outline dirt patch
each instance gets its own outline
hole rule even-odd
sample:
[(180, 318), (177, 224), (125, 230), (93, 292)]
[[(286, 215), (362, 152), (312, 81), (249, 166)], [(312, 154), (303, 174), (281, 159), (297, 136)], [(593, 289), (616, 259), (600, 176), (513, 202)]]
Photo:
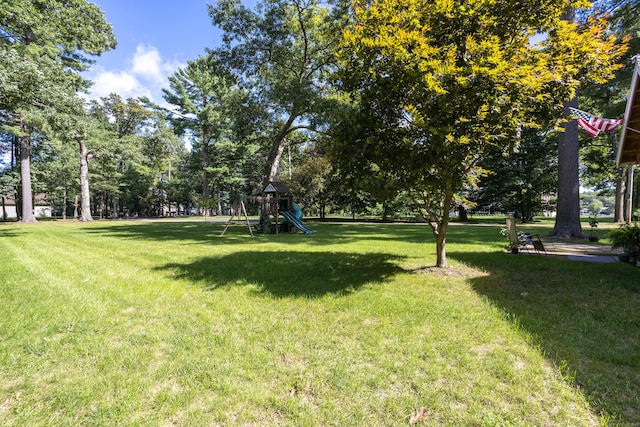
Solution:
[(415, 269), (407, 270), (410, 272), (416, 274), (427, 274), (439, 277), (469, 277), (477, 275), (477, 270), (464, 265), (459, 265), (455, 267), (447, 267), (443, 268), (434, 266), (420, 267)]

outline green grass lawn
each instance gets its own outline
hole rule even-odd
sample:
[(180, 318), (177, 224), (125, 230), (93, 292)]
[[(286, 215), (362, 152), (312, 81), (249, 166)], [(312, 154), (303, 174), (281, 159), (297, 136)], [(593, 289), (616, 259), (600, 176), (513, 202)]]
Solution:
[(0, 224), (0, 420), (2, 426), (116, 425), (183, 426), (273, 425), (296, 426), (407, 426), (411, 413), (424, 406), (426, 418), (417, 425), (488, 426), (640, 425), (640, 269), (622, 264), (595, 264), (505, 253), (506, 239), (498, 232), (503, 224), (451, 226), (447, 249), (452, 270), (434, 270), (435, 248), (429, 228), (422, 225), (311, 224), (316, 234), (260, 235), (251, 240), (246, 229), (236, 225), (220, 238), (224, 223), (202, 222), (49, 222), (32, 225)]

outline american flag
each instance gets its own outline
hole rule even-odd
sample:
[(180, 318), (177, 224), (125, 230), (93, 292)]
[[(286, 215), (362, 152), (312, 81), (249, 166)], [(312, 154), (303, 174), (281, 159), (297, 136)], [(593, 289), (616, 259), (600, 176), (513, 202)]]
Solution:
[(601, 118), (580, 110), (570, 107), (570, 112), (578, 118), (578, 124), (592, 137), (598, 136), (600, 132), (610, 133), (618, 127), (622, 123), (622, 119), (611, 119)]

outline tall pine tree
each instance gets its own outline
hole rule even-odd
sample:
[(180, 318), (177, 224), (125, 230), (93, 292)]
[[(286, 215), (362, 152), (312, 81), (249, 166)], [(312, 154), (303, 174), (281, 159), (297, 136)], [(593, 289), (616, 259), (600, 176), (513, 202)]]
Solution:
[(20, 166), (22, 189), (22, 222), (35, 222), (33, 213), (30, 162), (31, 136), (34, 131), (43, 129), (48, 121), (58, 114), (72, 114), (81, 108), (75, 92), (86, 87), (87, 83), (80, 76), (79, 72), (84, 70), (92, 63), (90, 58), (116, 46), (111, 26), (105, 21), (102, 11), (95, 5), (84, 0), (51, 0), (46, 2), (31, 0), (9, 0), (0, 7), (0, 121), (4, 129), (20, 138)]

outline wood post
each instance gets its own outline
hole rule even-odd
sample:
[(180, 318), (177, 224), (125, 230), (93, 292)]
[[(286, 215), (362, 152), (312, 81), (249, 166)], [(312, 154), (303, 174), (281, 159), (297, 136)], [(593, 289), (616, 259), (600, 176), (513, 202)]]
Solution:
[(235, 204), (231, 213), (230, 212), (230, 217), (224, 229), (221, 234), (223, 237), (228, 228), (233, 221), (235, 216), (235, 213), (237, 210), (238, 220), (240, 220), (240, 215), (243, 214), (246, 222), (246, 225), (252, 238), (254, 237), (250, 223), (247, 214), (245, 205), (243, 200), (241, 200)]

